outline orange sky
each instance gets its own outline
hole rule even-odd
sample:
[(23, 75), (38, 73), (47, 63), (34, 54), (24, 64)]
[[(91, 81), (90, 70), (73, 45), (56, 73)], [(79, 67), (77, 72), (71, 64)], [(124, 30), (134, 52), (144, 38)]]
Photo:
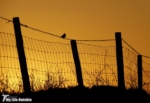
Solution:
[[(150, 41), (149, 39), (150, 29), (150, 2), (149, 0), (124, 0), (126, 1), (118, 0), (43, 0), (31, 0), (33, 1), (25, 0), (17, 1), (19, 0), (8, 1), (2, 0), (0, 2), (0, 16), (10, 19), (14, 17), (19, 17), (22, 24), (26, 24), (29, 26), (37, 28), (57, 35), (61, 35), (65, 32), (68, 38), (79, 39), (109, 39), (114, 38), (114, 33), (118, 31), (122, 33), (122, 38), (124, 39), (139, 52), (142, 54), (150, 56), (150, 51), (149, 47)], [(1, 27), (0, 31), (14, 33), (12, 23), (6, 24), (6, 21), (0, 20)], [(36, 32), (33, 34), (31, 29), (30, 32), (22, 31), (24, 35), (29, 35), (34, 37), (35, 35), (40, 37), (45, 34), (36, 35)]]
[[(86, 39), (90, 40), (97, 39), (114, 39), (115, 37), (114, 32), (122, 32), (122, 38), (128, 42), (132, 47), (140, 53), (147, 56), (150, 56), (150, 50), (149, 46), (150, 42), (150, 0), (93, 0), (19, 0), (21, 1), (15, 0), (8, 1), (4, 0), (0, 0), (0, 16), (7, 18), (12, 20), (13, 17), (20, 17), (20, 22), (29, 26), (43, 30), (60, 36), (64, 33), (67, 33), (67, 38), (78, 39)], [(47, 36), (46, 34), (39, 33), (22, 27), (22, 33), (24, 36), (28, 36), (33, 38), (37, 38), (52, 41), (57, 41), (56, 37)], [(6, 32), (14, 34), (13, 23), (7, 23), (7, 25), (5, 20), (0, 19), (0, 32)]]

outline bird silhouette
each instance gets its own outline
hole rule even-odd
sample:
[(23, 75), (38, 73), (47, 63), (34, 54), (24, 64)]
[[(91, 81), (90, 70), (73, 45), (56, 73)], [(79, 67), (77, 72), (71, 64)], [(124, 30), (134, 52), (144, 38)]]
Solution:
[(61, 38), (65, 38), (66, 36), (65, 32), (61, 37)]

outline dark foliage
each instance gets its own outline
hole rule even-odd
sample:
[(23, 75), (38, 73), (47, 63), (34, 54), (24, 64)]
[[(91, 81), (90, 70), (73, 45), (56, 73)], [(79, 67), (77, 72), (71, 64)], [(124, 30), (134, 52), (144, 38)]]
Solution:
[(141, 91), (137, 89), (122, 90), (117, 87), (109, 86), (95, 86), (91, 88), (81, 87), (72, 87), (67, 89), (65, 88), (58, 88), (53, 89), (49, 88), (49, 89), (45, 91), (33, 92), (30, 94), (24, 94), (26, 93), (18, 94), (11, 94), (12, 96), (16, 96), (22, 98), (32, 98), (32, 102), (43, 102), (41, 103), (47, 102), (51, 103), (62, 102), (66, 103), (67, 102), (72, 103), (70, 102), (75, 102), (77, 103), (82, 101), (83, 102), (87, 102), (91, 101), (92, 103), (96, 102), (96, 103), (119, 102), (121, 103), (122, 102), (126, 103), (131, 102), (137, 102), (137, 101), (141, 103), (149, 103), (150, 101), (150, 95), (145, 92), (146, 91)]

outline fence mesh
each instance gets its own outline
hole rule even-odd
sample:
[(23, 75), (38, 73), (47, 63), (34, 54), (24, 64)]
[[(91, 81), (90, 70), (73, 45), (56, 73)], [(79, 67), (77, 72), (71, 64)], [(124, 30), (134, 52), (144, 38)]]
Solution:
[[(24, 41), (24, 46), (26, 57), (29, 74), (32, 81), (31, 85), (33, 85), (30, 87), (36, 87), (36, 89), (41, 88), (41, 87), (45, 89), (45, 88), (52, 87), (65, 87), (70, 86), (77, 85), (75, 69), (74, 63), (72, 55), (71, 48), (70, 44), (68, 44), (57, 42), (52, 42), (39, 40), (27, 37), (23, 37)], [(43, 86), (45, 87), (42, 87)]]
[[(44, 41), (23, 36), (24, 46), (29, 76), (30, 84), (32, 91), (36, 91), (42, 89), (45, 90), (52, 86), (53, 88), (57, 87), (61, 88), (62, 87), (75, 86), (79, 84), (77, 84), (75, 66), (72, 54), (71, 47), (70, 43)], [(117, 74), (116, 51), (116, 46), (107, 46), (95, 45), (91, 43), (87, 43), (78, 41), (77, 44), (78, 51), (81, 64), (83, 80), (85, 86), (90, 87), (94, 85), (98, 86), (101, 85), (106, 85), (117, 86), (118, 78)], [(15, 35), (7, 33), (0, 32), (0, 39), (1, 37), (0, 46), (0, 91), (2, 92), (6, 91), (11, 92), (23, 92), (23, 86), (21, 73), (16, 44)], [(125, 84), (126, 88), (137, 88), (138, 84), (137, 57), (138, 53), (133, 51), (131, 47), (125, 46), (123, 49), (124, 71), (125, 80)], [(150, 65), (143, 60), (143, 89), (150, 93)]]
[[(53, 42), (43, 41), (23, 36), (24, 46), (29, 76), (30, 84), (32, 91), (35, 91), (43, 89), (47, 89), (50, 87), (56, 88), (57, 87), (61, 88), (62, 87), (72, 86), (77, 85), (75, 68), (71, 50), (71, 48), (70, 44), (61, 43), (57, 42)], [(21, 73), (17, 49), (15, 41), (15, 36), (14, 34), (0, 33), (0, 39), (1, 37), (0, 46), (0, 88), (1, 92), (7, 91), (10, 92), (23, 92), (23, 85)]]
[(142, 71), (143, 79), (143, 89), (149, 93), (150, 95), (150, 64), (145, 62), (144, 60), (142, 64), (143, 66), (143, 73)]
[(116, 58), (115, 47), (113, 46), (105, 46), (107, 47), (97, 45), (82, 43), (77, 43), (78, 47), (79, 56), (81, 64), (82, 72), (83, 77), (84, 85), (90, 87), (94, 85), (98, 86), (101, 85), (108, 85), (117, 86), (117, 75), (116, 62)]
[(138, 73), (137, 68), (138, 70), (137, 63), (137, 55), (133, 52), (127, 48), (123, 47), (123, 54), (124, 68), (124, 79), (125, 77), (124, 81), (125, 79), (125, 84), (127, 89), (132, 88), (137, 88), (138, 86)]
[(19, 63), (17, 50), (16, 47), (15, 39), (15, 35), (12, 34), (0, 33), (0, 39), (1, 37), (0, 44), (0, 88), (1, 92), (6, 91), (10, 91), (8, 92), (12, 91), (11, 92), (15, 90), (19, 92), (23, 91), (22, 86), (21, 88), (22, 82), (22, 81), (20, 69)]
[[(130, 45), (124, 40), (122, 40), (123, 42), (123, 47), (124, 45), (123, 51), (124, 59), (124, 63), (125, 79), (126, 87), (129, 88), (137, 88), (138, 86), (138, 71), (137, 56), (142, 54), (139, 53)], [(142, 73), (143, 89), (149, 93), (150, 95), (150, 57), (143, 55), (142, 56)]]

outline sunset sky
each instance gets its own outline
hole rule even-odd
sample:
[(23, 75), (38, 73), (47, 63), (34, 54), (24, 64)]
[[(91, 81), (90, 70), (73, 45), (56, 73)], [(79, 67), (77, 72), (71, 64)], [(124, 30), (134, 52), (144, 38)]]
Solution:
[[(66, 33), (68, 38), (77, 39), (112, 39), (115, 37), (114, 34), (116, 32), (122, 32), (122, 38), (124, 39), (140, 53), (144, 55), (150, 56), (150, 51), (149, 46), (150, 42), (149, 38), (150, 38), (150, 11), (150, 0), (124, 0), (126, 1), (120, 0), (43, 0), (20, 0), (22, 1), (14, 0), (8, 1), (4, 0), (0, 0), (0, 16), (7, 18), (12, 20), (13, 17), (20, 17), (20, 22), (29, 26), (43, 30), (60, 36), (64, 33)], [(5, 32), (14, 33), (12, 23), (6, 24), (6, 21), (0, 20), (1, 27), (0, 31)], [(24, 35), (41, 37), (46, 34), (38, 35), (31, 30), (28, 32), (22, 31)]]
[[(20, 17), (20, 22), (29, 26), (43, 30), (51, 33), (60, 36), (64, 33), (66, 33), (68, 38), (77, 39), (112, 39), (115, 37), (114, 34), (116, 32), (122, 32), (122, 38), (124, 39), (140, 53), (144, 55), (150, 56), (150, 51), (149, 46), (150, 42), (149, 38), (150, 32), (150, 0), (124, 0), (126, 1), (120, 0), (43, 0), (31, 0), (33, 1), (25, 0), (20, 1), (16, 0), (0, 0), (0, 16), (7, 18), (12, 20), (13, 17)], [(0, 31), (5, 32), (14, 33), (12, 22), (7, 24), (6, 25), (6, 21), (0, 19), (1, 26)], [(23, 35), (40, 37), (44, 34), (37, 34), (31, 30), (30, 32), (23, 32)]]
[[(150, 45), (149, 47), (150, 41), (150, 0), (8, 0), (0, 0), (0, 16), (11, 20), (15, 17), (19, 17), (21, 23), (56, 35), (60, 36), (66, 32), (67, 38), (76, 39), (92, 40), (111, 39), (115, 39), (115, 32), (122, 32), (122, 38), (126, 41), (136, 50), (143, 55), (150, 56)], [(49, 36), (45, 34), (22, 27), (22, 35), (30, 37), (35, 38), (52, 41), (62, 42), (66, 40), (57, 39), (57, 37)], [(14, 34), (13, 23), (0, 19), (0, 32), (5, 32)]]

